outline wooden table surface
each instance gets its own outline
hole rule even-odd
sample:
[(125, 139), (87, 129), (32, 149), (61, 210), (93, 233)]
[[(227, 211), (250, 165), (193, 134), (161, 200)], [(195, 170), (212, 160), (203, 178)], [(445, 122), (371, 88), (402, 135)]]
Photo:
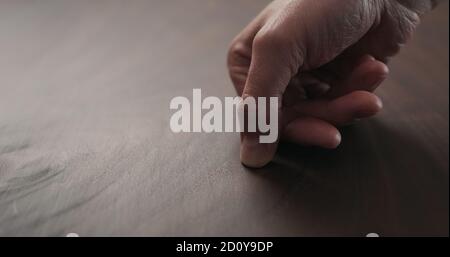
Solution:
[(449, 235), (449, 116), (448, 1), (426, 16), (415, 37), (391, 63), (391, 76), (379, 91), (386, 107), (379, 116), (343, 129), (343, 143), (337, 150), (329, 151), (292, 145), (282, 145), (275, 161), (262, 170), (248, 170), (239, 163), (239, 136), (234, 133), (213, 134), (195, 133), (173, 134), (169, 127), (169, 100), (177, 95), (192, 96), (192, 88), (201, 88), (204, 95), (233, 96), (234, 92), (225, 67), (227, 47), (230, 41), (268, 2), (259, 0), (233, 1), (182, 0), (164, 1), (52, 1), (0, 0), (0, 236), (62, 236), (74, 232), (81, 236), (104, 235), (198, 236), (363, 236), (371, 232), (384, 236)]

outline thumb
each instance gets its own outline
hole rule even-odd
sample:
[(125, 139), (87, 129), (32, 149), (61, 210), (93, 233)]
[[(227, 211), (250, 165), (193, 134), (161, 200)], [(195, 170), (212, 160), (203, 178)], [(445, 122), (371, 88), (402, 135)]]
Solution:
[[(249, 131), (248, 128), (241, 134), (241, 162), (246, 166), (256, 168), (262, 167), (269, 163), (273, 158), (277, 149), (279, 138), (279, 131), (282, 131), (281, 125), (282, 115), (281, 110), (283, 94), (293, 74), (293, 70), (297, 70), (299, 65), (291, 62), (290, 53), (286, 52), (293, 48), (286, 45), (289, 40), (283, 40), (283, 38), (270, 35), (266, 33), (262, 35), (258, 33), (253, 42), (251, 62), (242, 97), (244, 100), (251, 96), (256, 102), (256, 114), (247, 112), (246, 123), (247, 127), (256, 120), (249, 119), (249, 115), (257, 116), (257, 128), (256, 132)], [(276, 139), (268, 142), (262, 142), (261, 137), (268, 133), (271, 134), (276, 133)], [(261, 131), (261, 123), (264, 127), (264, 119), (270, 126), (270, 131)], [(265, 117), (260, 114), (264, 112), (261, 108), (265, 108)], [(276, 100), (276, 106), (272, 105)], [(267, 103), (265, 106), (260, 103)]]

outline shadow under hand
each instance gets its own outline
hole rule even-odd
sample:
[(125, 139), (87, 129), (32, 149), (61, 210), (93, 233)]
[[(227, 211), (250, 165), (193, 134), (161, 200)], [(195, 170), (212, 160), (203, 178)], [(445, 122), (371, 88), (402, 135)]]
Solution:
[(448, 159), (441, 154), (425, 139), (417, 136), (414, 130), (402, 131), (394, 127), (390, 127), (377, 120), (370, 120), (343, 129), (343, 142), (339, 148), (331, 151), (314, 148), (307, 148), (291, 144), (281, 144), (276, 160), (265, 168), (251, 171), (253, 175), (263, 179), (270, 188), (265, 196), (279, 201), (275, 208), (271, 211), (268, 224), (274, 224), (275, 235), (302, 236), (364, 236), (372, 232), (384, 236), (448, 235), (448, 204), (449, 200), (448, 183)]

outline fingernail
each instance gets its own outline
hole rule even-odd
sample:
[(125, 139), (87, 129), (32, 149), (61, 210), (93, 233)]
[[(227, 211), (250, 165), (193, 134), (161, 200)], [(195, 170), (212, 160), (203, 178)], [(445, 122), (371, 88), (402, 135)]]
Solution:
[(335, 136), (335, 146), (334, 148), (338, 147), (340, 144), (342, 140), (342, 137), (340, 133), (337, 133)]
[(376, 59), (372, 56), (370, 55), (365, 55), (359, 59), (356, 63), (357, 64), (361, 64), (368, 61), (373, 61)]
[(276, 149), (273, 148), (277, 147), (273, 144), (263, 144), (259, 143), (259, 135), (256, 133), (248, 133), (243, 136), (242, 140), (241, 145), (240, 157), (241, 161), (245, 166), (253, 168), (260, 168), (268, 164), (273, 158)]
[(353, 116), (354, 116), (353, 119), (360, 119), (370, 117), (376, 114), (382, 110), (383, 106), (383, 104), (380, 98), (376, 96), (374, 98), (375, 101), (373, 101), (367, 102), (367, 106), (363, 109), (357, 111)]
[(330, 149), (334, 149), (336, 148), (340, 145), (342, 138), (340, 133), (336, 133), (333, 139), (333, 140), (330, 141), (328, 147), (326, 147)]
[(380, 111), (383, 107), (383, 103), (382, 100), (378, 97), (377, 96), (376, 104)]
[(308, 87), (308, 91), (307, 89), (309, 99), (310, 98), (313, 98), (321, 96), (328, 92), (330, 89), (330, 88), (329, 84), (325, 83), (319, 83), (312, 86)]

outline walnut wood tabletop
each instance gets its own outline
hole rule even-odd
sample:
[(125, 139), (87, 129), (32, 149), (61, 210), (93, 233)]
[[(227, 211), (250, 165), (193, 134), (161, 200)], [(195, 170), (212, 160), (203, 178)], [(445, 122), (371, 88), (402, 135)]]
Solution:
[(170, 116), (169, 101), (176, 96), (192, 96), (192, 88), (201, 88), (204, 95), (223, 97), (235, 94), (226, 69), (226, 54), (230, 40), (269, 2), (258, 0), (236, 1), (179, 0), (167, 1), (48, 1), (4, 0), (0, 5), (0, 236), (64, 236), (70, 232), (83, 236), (108, 235), (189, 236), (362, 236), (374, 232), (382, 236), (449, 236), (449, 146), (448, 5), (447, 1), (425, 17), (413, 39), (390, 64), (391, 75), (378, 91), (385, 107), (380, 115), (343, 129), (343, 143), (337, 150), (325, 150), (288, 144), (281, 145), (275, 160), (265, 168), (258, 170), (245, 169), (239, 161), (239, 135), (235, 133), (173, 133), (169, 127)]

